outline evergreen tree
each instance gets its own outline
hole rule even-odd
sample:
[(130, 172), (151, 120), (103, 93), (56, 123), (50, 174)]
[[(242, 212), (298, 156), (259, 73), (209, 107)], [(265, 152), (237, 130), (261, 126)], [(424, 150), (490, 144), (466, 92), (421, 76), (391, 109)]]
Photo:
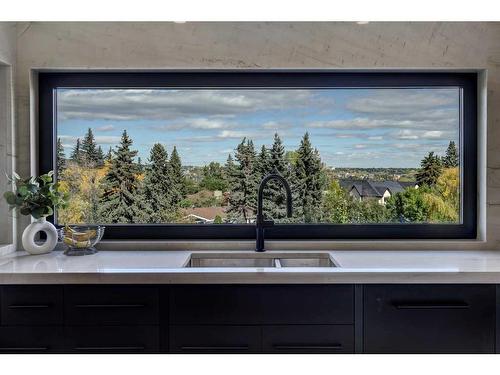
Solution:
[(140, 200), (138, 196), (139, 182), (137, 178), (137, 167), (133, 160), (137, 153), (137, 150), (130, 150), (133, 142), (124, 130), (119, 145), (112, 160), (109, 170), (103, 180), (103, 194), (100, 199), (100, 205), (99, 210), (100, 218), (106, 223), (132, 223), (137, 222), (137, 218), (140, 214)]
[(57, 139), (56, 161), (57, 171), (57, 175), (60, 177), (66, 165), (66, 157), (64, 152), (64, 148), (62, 144), (62, 142), (60, 138)]
[(82, 153), (80, 140), (81, 139), (77, 138), (76, 144), (70, 156), (70, 159), (76, 163), (79, 164), (82, 162), (83, 153)]
[(237, 146), (235, 157), (237, 163), (229, 170), (230, 192), (229, 201), (228, 216), (231, 222), (246, 223), (253, 219), (257, 201), (257, 191), (259, 180), (256, 159), (256, 155), (253, 142), (244, 138), (241, 143)]
[(98, 150), (92, 130), (89, 128), (81, 144), (81, 149), (83, 161), (90, 166), (96, 166), (99, 162), (99, 155)]
[(446, 155), (443, 159), (443, 164), (445, 168), (451, 168), (458, 167), (459, 165), (459, 157), (457, 148), (454, 141), (450, 141), (450, 142), (446, 151)]
[(172, 188), (171, 171), (168, 158), (168, 154), (163, 145), (157, 143), (153, 145), (150, 151), (149, 164), (145, 171), (143, 194), (144, 200), (146, 221), (150, 223), (166, 223), (171, 222), (175, 219), (176, 211), (172, 204)]
[[(261, 183), (262, 179), (273, 172), (271, 162), (271, 158), (270, 151), (263, 145), (260, 152), (257, 156), (256, 164), (256, 168), (255, 172), (257, 176), (257, 183)], [(272, 201), (271, 194), (272, 196), (272, 191), (271, 184), (276, 183), (275, 181), (269, 181), (263, 192), (263, 212), (266, 217), (271, 218), (275, 217), (273, 210), (275, 206)]]
[(172, 187), (172, 204), (174, 207), (178, 207), (178, 205), (185, 195), (185, 188), (184, 177), (182, 171), (182, 167), (181, 160), (178, 154), (176, 147), (174, 145), (170, 159), (170, 164)]
[[(278, 134), (275, 133), (272, 147), (270, 153), (269, 170), (282, 176), (293, 186), (294, 182), (290, 172), (290, 167), (286, 157), (285, 148)], [(267, 191), (265, 191), (269, 203), (269, 216), (276, 220), (280, 220), (283, 221), (286, 217), (286, 191), (281, 183), (273, 180), (269, 182)]]
[(421, 169), (417, 172), (416, 177), (418, 185), (426, 185), (430, 187), (435, 185), (442, 171), (442, 165), (439, 156), (435, 155), (434, 156), (434, 152), (430, 152), (421, 162)]
[(112, 147), (110, 146), (107, 154), (105, 158), (105, 161), (110, 163), (112, 161), (113, 157)]
[(301, 221), (307, 223), (319, 222), (321, 216), (321, 209), (323, 188), (325, 183), (325, 179), (322, 172), (322, 166), (320, 157), (317, 149), (313, 149), (309, 138), (309, 134), (305, 133), (297, 153), (297, 160), (294, 169), (294, 173), (295, 197), (296, 201), (294, 206), (296, 214), (294, 215)]
[(103, 151), (101, 147), (102, 146), (98, 146), (97, 151), (97, 155), (96, 166), (101, 167), (104, 165), (104, 159), (105, 159)]
[(144, 170), (144, 166), (143, 166), (141, 157), (138, 157), (137, 165), (138, 167), (139, 172), (142, 173)]
[(264, 146), (266, 145), (262, 145), (261, 150), (257, 157), (257, 160), (256, 169), (259, 174), (260, 179), (264, 178), (267, 175), (271, 173), (272, 169), (271, 162), (271, 158), (269, 150)]

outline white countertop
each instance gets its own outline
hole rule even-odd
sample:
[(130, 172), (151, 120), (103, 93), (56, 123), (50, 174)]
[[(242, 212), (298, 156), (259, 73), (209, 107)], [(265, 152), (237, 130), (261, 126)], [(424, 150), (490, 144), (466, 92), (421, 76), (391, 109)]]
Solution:
[(190, 257), (191, 251), (102, 251), (93, 255), (78, 257), (69, 257), (58, 251), (43, 255), (33, 256), (22, 251), (0, 256), (0, 284), (100, 284), (106, 283), (127, 284), (222, 283), (415, 283), (500, 283), (500, 251), (404, 251), (330, 251), (331, 256), (340, 267), (320, 268), (184, 268)]

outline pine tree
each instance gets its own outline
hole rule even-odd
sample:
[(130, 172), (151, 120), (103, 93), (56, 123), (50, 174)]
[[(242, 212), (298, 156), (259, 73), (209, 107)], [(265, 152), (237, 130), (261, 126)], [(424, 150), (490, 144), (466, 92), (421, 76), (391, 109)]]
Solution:
[(434, 152), (430, 152), (421, 162), (421, 169), (417, 173), (416, 177), (418, 185), (426, 185), (430, 187), (435, 185), (442, 171), (442, 164), (439, 156), (435, 155), (434, 156)]
[(96, 166), (101, 167), (104, 165), (104, 159), (105, 159), (103, 151), (100, 145), (99, 147), (98, 145), (97, 152), (96, 156), (97, 154)]
[(56, 161), (57, 171), (57, 175), (60, 177), (66, 165), (66, 157), (64, 152), (64, 148), (62, 144), (62, 142), (60, 138), (57, 139)]
[(185, 194), (185, 185), (184, 176), (182, 172), (182, 167), (181, 160), (178, 154), (176, 147), (174, 145), (170, 159), (170, 163), (172, 186), (172, 203), (173, 207), (178, 207), (180, 201), (184, 198)]
[(445, 168), (451, 168), (458, 167), (459, 165), (459, 156), (457, 148), (454, 141), (450, 141), (450, 142), (446, 151), (446, 155), (443, 159), (443, 164)]
[(322, 172), (322, 165), (318, 150), (313, 148), (309, 138), (309, 134), (305, 133), (297, 153), (297, 160), (294, 169), (295, 202), (294, 206), (295, 212), (295, 216), (301, 221), (307, 223), (318, 222), (321, 218), (321, 209), (323, 189), (325, 183), (325, 179)]
[(144, 166), (143, 166), (141, 157), (138, 157), (137, 165), (138, 167), (139, 172), (142, 173), (144, 170)]
[(125, 130), (122, 135), (120, 144), (115, 152), (115, 156), (112, 160), (109, 170), (104, 178), (103, 189), (103, 194), (100, 199), (99, 215), (105, 223), (132, 223), (137, 222), (137, 218), (140, 214), (141, 207), (139, 206), (140, 200), (138, 196), (139, 182), (137, 178), (137, 167), (133, 160), (137, 153), (137, 150), (130, 150), (133, 142)]
[(256, 160), (256, 155), (253, 142), (244, 138), (237, 148), (235, 157), (237, 164), (229, 172), (230, 190), (228, 216), (231, 222), (247, 223), (253, 218), (256, 209), (257, 197), (257, 191), (259, 180), (258, 170)]
[(83, 160), (87, 165), (92, 166), (96, 166), (99, 162), (99, 156), (97, 147), (93, 133), (90, 127), (88, 130), (81, 144), (81, 148)]
[(262, 144), (261, 150), (257, 157), (257, 161), (256, 168), (257, 166), (257, 171), (259, 174), (259, 178), (262, 179), (272, 171), (271, 160), (270, 152), (269, 151), (264, 144), (263, 146)]
[[(289, 182), (292, 187), (295, 181), (291, 173), (290, 165), (286, 157), (285, 148), (279, 135), (275, 132), (273, 145), (271, 149), (271, 167), (273, 171), (277, 172)], [(286, 219), (286, 192), (283, 185), (273, 180), (269, 185), (271, 189), (271, 193), (270, 200), (272, 204), (272, 208), (271, 210), (274, 219)]]
[(70, 157), (71, 160), (78, 164), (81, 164), (83, 157), (82, 151), (81, 148), (80, 138), (77, 138), (77, 140)]
[(145, 207), (146, 222), (151, 223), (168, 223), (174, 221), (176, 214), (176, 210), (172, 203), (172, 190), (171, 170), (168, 158), (168, 154), (163, 145), (157, 143), (153, 145), (150, 151), (149, 163), (145, 171), (143, 194)]
[(111, 162), (113, 158), (113, 154), (112, 147), (110, 146), (106, 156), (105, 159), (105, 161), (110, 163)]

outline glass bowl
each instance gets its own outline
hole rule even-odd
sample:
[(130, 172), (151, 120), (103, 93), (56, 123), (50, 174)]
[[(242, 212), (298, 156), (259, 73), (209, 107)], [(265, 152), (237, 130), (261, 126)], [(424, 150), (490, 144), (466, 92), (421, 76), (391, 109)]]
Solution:
[(67, 225), (59, 229), (59, 239), (69, 248), (63, 253), (67, 255), (72, 256), (95, 254), (97, 251), (94, 246), (101, 240), (104, 233), (105, 227), (100, 225)]

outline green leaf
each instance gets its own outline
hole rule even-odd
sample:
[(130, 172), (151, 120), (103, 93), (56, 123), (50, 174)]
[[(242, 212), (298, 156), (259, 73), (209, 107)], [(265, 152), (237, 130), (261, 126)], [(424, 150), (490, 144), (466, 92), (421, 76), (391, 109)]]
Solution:
[(29, 194), (29, 191), (27, 186), (26, 185), (22, 185), (18, 187), (17, 190), (18, 195), (23, 196), (23, 197)]
[(16, 200), (16, 196), (12, 191), (8, 191), (4, 193), (4, 197), (9, 205), (15, 205)]
[(23, 215), (30, 215), (31, 212), (30, 208), (25, 206), (26, 207), (21, 207), (19, 212)]

